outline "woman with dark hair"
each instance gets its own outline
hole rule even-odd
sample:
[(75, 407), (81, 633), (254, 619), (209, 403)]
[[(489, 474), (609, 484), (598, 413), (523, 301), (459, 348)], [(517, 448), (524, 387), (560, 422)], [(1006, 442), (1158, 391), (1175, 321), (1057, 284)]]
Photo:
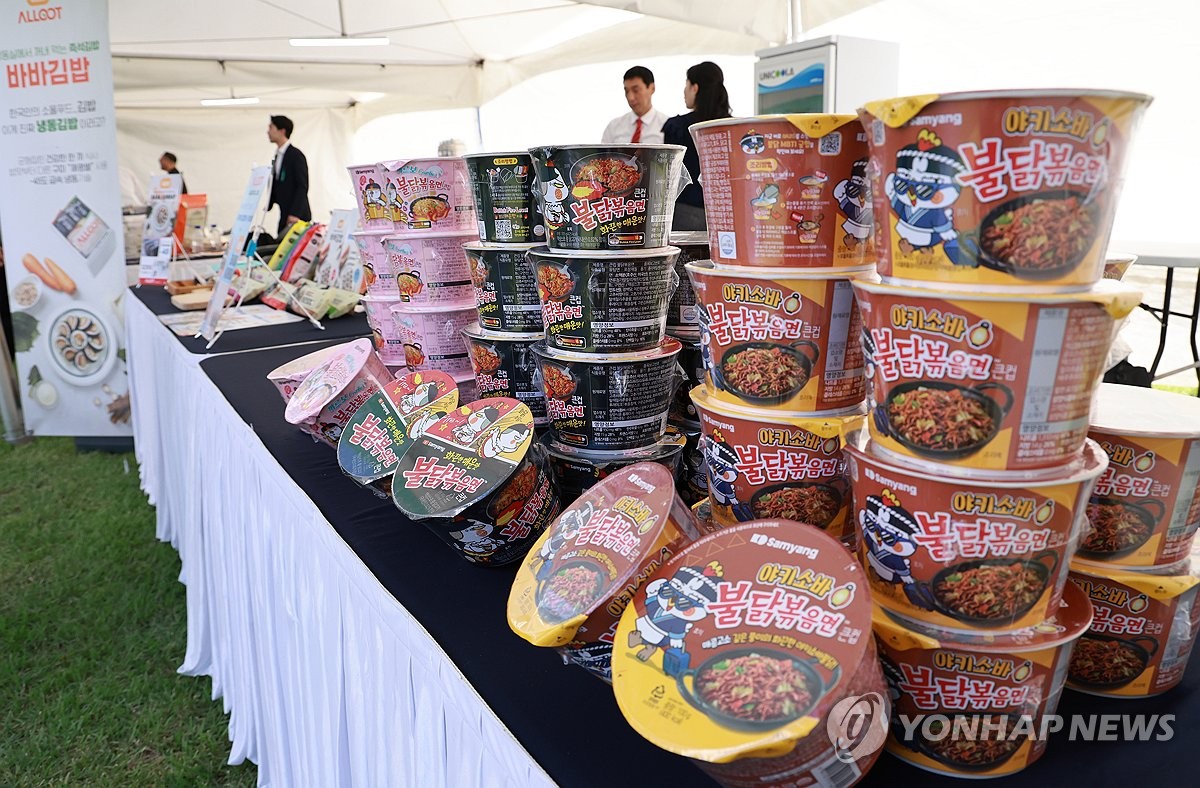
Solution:
[(706, 230), (706, 225), (702, 190), (699, 184), (699, 162), (697, 150), (688, 129), (693, 124), (716, 119), (731, 117), (728, 94), (723, 83), (723, 73), (720, 66), (706, 60), (687, 69), (684, 93), (685, 105), (691, 112), (670, 118), (663, 126), (664, 143), (686, 146), (684, 164), (694, 182), (685, 188), (676, 202), (672, 226), (673, 230)]

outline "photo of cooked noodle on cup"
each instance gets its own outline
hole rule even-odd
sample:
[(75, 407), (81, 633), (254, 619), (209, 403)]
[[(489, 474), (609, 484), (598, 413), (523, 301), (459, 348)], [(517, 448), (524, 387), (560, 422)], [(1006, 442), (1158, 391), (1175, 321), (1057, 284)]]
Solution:
[(547, 233), (546, 242), (550, 249), (594, 251), (661, 248), (667, 245), (675, 199), (691, 180), (683, 166), (684, 147), (677, 145), (623, 144), (546, 146), (530, 149), (539, 186), (539, 203)]
[(1124, 698), (1139, 698), (1159, 695), (1175, 687), (1181, 682), (1200, 627), (1200, 606), (1196, 603), (1200, 579), (1185, 561), (1166, 575), (1129, 571), (1121, 567), (1104, 567), (1072, 563), (1070, 578), (1092, 601), (1096, 613), (1090, 627), (1077, 644), (1067, 674), (1067, 687), (1090, 694)]
[[(533, 417), (527, 406), (511, 398), (490, 398), (462, 405), (422, 429), (420, 436), (414, 439), (396, 467), (391, 486), (392, 501), (403, 514), (423, 524), (467, 562), (484, 566), (501, 566), (521, 559), (561, 509), (558, 492), (540, 447), (533, 441)], [(448, 474), (459, 480), (452, 485), (443, 484)]]

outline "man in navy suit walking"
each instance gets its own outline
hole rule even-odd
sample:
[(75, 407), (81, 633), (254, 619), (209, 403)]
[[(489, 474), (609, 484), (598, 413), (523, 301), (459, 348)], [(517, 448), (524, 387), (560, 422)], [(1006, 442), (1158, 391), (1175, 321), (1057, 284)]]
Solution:
[(289, 142), (295, 125), (292, 120), (283, 115), (272, 115), (267, 132), (268, 139), (278, 147), (273, 162), (273, 180), (269, 208), (278, 205), (280, 210), (278, 237), (282, 238), (288, 226), (299, 220), (311, 221), (311, 210), (308, 198), (309, 175), (306, 156)]

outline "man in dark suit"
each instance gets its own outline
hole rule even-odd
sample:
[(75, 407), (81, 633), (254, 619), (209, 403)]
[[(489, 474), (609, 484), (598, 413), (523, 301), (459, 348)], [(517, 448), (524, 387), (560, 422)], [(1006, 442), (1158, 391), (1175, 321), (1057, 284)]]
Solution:
[(288, 226), (299, 220), (311, 221), (311, 211), (308, 198), (309, 177), (306, 156), (289, 142), (294, 128), (293, 121), (284, 115), (271, 116), (267, 132), (269, 140), (278, 146), (273, 163), (273, 180), (269, 208), (278, 205), (280, 210), (278, 237), (282, 238)]
[(168, 174), (179, 174), (181, 178), (182, 194), (188, 194), (187, 184), (177, 167), (177, 159), (176, 155), (170, 152), (164, 152), (160, 158), (160, 168)]

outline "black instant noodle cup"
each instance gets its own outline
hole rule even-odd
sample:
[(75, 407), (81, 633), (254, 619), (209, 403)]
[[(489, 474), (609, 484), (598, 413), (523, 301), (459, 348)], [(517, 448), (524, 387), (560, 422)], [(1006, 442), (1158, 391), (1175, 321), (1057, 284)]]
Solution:
[(655, 349), (623, 354), (584, 354), (559, 352), (539, 343), (532, 348), (540, 363), (550, 431), (559, 443), (590, 449), (627, 449), (651, 445), (659, 440), (666, 428), (669, 407), (675, 386), (675, 359), (682, 347), (677, 340), (667, 338)]
[(681, 183), (685, 148), (679, 145), (574, 145), (530, 148), (539, 183), (539, 200), (547, 232), (547, 244), (554, 249), (577, 250), (606, 250), (661, 247), (667, 244), (675, 200), (686, 181)]
[(667, 305), (678, 280), (673, 268), (680, 250), (670, 247), (650, 250), (562, 253), (539, 247), (529, 250), (528, 258), (537, 282), (548, 346), (558, 350), (589, 353), (635, 351), (655, 347), (665, 335)]
[(532, 412), (535, 424), (544, 424), (546, 420), (546, 408), (538, 361), (531, 349), (533, 344), (543, 339), (542, 333), (517, 334), (486, 331), (474, 324), (462, 330), (474, 373), (480, 398), (511, 397), (526, 404)]
[(414, 440), (399, 462), (392, 483), (393, 503), (408, 517), (419, 520), (470, 563), (496, 567), (520, 559), (558, 513), (560, 499), (541, 450), (533, 443), (533, 417), (527, 406), (509, 398), (489, 398), (461, 406), (429, 426)]
[(532, 159), (527, 151), (514, 152), (486, 153), (464, 156), (472, 189), (480, 239), (491, 243), (519, 243), (542, 242), (545, 233), (536, 195), (537, 182), (533, 169)]
[(565, 500), (572, 500), (597, 483), (620, 469), (639, 462), (656, 462), (668, 468), (674, 477), (678, 475), (687, 436), (670, 426), (660, 440), (652, 445), (636, 449), (612, 450), (588, 450), (558, 443), (550, 434), (543, 434), (540, 439), (549, 461), (554, 477)]
[(493, 245), (480, 243), (467, 243), (464, 248), (470, 267), (480, 327), (487, 330), (526, 333), (544, 331), (542, 308), (534, 273), (526, 262), (526, 253), (534, 244)]
[(507, 605), (508, 623), (515, 633), (536, 646), (557, 647), (566, 660), (607, 681), (611, 680), (610, 659), (613, 646), (611, 635), (626, 605), (643, 582), (673, 554), (700, 537), (691, 513), (675, 494), (671, 472), (658, 463), (643, 462), (621, 469), (587, 491), (563, 512), (544, 534), (518, 570)]
[(697, 298), (685, 269), (686, 263), (709, 259), (710, 252), (707, 232), (701, 231), (679, 231), (670, 233), (669, 244), (681, 250), (675, 262), (675, 271), (679, 278), (679, 284), (672, 295), (668, 308), (667, 317), (668, 333), (677, 336), (679, 331), (699, 331), (698, 321)]
[(678, 421), (698, 422), (699, 415), (689, 396), (691, 390), (705, 381), (705, 374), (703, 351), (699, 332), (673, 330), (669, 328), (670, 336), (679, 340), (682, 345), (682, 350), (678, 358), (679, 365), (682, 372), (682, 383), (676, 391), (671, 410), (671, 419)]

